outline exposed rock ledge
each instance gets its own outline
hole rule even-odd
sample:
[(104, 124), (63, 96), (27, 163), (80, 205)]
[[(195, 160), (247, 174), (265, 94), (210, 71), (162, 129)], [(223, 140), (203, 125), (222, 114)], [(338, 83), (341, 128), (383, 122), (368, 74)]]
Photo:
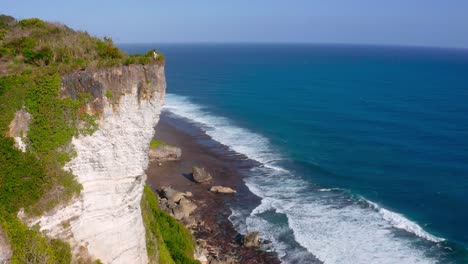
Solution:
[[(78, 72), (62, 78), (62, 96), (76, 97), (78, 93), (87, 92), (92, 94), (94, 101), (88, 106), (88, 112), (100, 112), (99, 129), (92, 135), (73, 138), (72, 143), (78, 155), (64, 167), (76, 175), (83, 188), (81, 195), (70, 204), (47, 214), (37, 219), (24, 219), (30, 225), (39, 224), (41, 229), (49, 236), (63, 239), (70, 242), (75, 259), (80, 256), (84, 258), (99, 259), (104, 263), (148, 263), (145, 238), (145, 231), (141, 214), (140, 202), (146, 177), (144, 170), (148, 164), (148, 147), (154, 132), (154, 127), (158, 121), (165, 93), (164, 67), (156, 65), (132, 65), (101, 70), (94, 72)], [(115, 95), (111, 98), (104, 97), (107, 90)]]

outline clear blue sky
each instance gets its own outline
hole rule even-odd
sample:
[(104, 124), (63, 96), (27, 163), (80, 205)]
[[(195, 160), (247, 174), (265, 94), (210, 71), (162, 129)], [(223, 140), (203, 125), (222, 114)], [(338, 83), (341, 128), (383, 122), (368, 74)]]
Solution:
[(293, 42), (413, 45), (455, 47), (468, 48), (468, 0), (287, 0), (159, 0), (135, 0), (131, 1), (87, 0), (74, 1), (60, 0), (39, 1), (35, 0), (2, 0), (0, 12), (20, 18), (37, 17), (51, 21), (60, 21), (76, 29), (85, 30), (96, 36), (110, 36), (117, 42), (143, 43), (148, 42)]

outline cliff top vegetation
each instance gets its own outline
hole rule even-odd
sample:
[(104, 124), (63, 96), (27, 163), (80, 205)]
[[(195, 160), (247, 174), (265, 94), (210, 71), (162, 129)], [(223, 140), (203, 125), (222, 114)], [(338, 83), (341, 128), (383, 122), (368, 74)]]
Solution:
[(76, 31), (63, 24), (48, 22), (35, 18), (19, 20), (7, 15), (0, 15), (0, 75), (29, 71), (40, 66), (43, 71), (62, 74), (78, 70), (91, 70), (99, 68), (135, 64), (149, 64), (154, 63), (163, 64), (165, 59), (163, 55), (155, 50), (150, 50), (146, 54), (136, 55), (128, 55), (118, 49), (110, 38), (105, 37), (102, 39), (94, 37), (83, 31)]

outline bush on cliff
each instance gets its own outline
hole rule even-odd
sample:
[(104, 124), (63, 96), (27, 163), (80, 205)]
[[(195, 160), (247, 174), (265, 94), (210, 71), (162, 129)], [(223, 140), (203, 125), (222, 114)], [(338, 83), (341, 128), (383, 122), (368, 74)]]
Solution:
[[(174, 263), (179, 264), (192, 264), (201, 263), (193, 258), (195, 244), (191, 234), (183, 225), (159, 208), (158, 199), (149, 186), (145, 186), (143, 196), (141, 202), (142, 214), (146, 231), (146, 239), (148, 254), (151, 263), (170, 264)], [(156, 260), (156, 256), (160, 257)]]
[(0, 224), (2, 227), (3, 231), (7, 236), (12, 247), (13, 253), (11, 260), (12, 264), (32, 263), (59, 264), (66, 264), (71, 263), (71, 252), (70, 245), (59, 240), (51, 239), (44, 237), (36, 228), (30, 229), (24, 223), (13, 215), (0, 210)]
[[(128, 55), (118, 49), (110, 38), (101, 39), (91, 36), (86, 32), (76, 31), (60, 23), (51, 23), (35, 18), (26, 19), (18, 21), (9, 16), (0, 15), (0, 73), (19, 73), (24, 70), (37, 66), (47, 66), (55, 72), (66, 73), (78, 70), (99, 68), (133, 64), (148, 64), (153, 63), (164, 64), (164, 56), (160, 53), (154, 50), (141, 55)], [(158, 54), (154, 59), (154, 53)]]
[[(29, 75), (10, 75), (0, 77), (0, 133), (0, 224), (3, 231), (7, 236), (13, 250), (12, 263), (70, 263), (71, 255), (70, 246), (62, 241), (48, 239), (35, 229), (30, 229), (15, 216), (21, 207), (33, 214), (38, 214), (53, 207), (61, 201), (66, 201), (81, 190), (81, 185), (76, 182), (73, 175), (62, 170), (63, 162), (69, 159), (68, 154), (58, 150), (62, 146), (67, 144), (75, 133), (74, 122), (69, 121), (79, 119), (76, 109), (79, 102), (72, 102), (68, 99), (58, 99), (58, 93), (60, 86), (60, 78), (56, 76), (33, 77)], [(13, 139), (5, 136), (16, 110), (21, 109), (22, 105), (34, 116), (28, 135), (30, 147), (27, 152), (23, 153), (15, 147)]]

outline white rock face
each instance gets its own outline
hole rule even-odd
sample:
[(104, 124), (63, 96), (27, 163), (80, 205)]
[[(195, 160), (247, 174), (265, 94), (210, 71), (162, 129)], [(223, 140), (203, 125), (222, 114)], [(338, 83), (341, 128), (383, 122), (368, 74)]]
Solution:
[(10, 259), (12, 254), (12, 251), (7, 239), (6, 235), (3, 234), (3, 231), (1, 227), (0, 228), (0, 264), (6, 263), (10, 263)]
[(9, 127), (9, 131), (7, 132), (7, 136), (11, 137), (14, 139), (15, 143), (15, 147), (22, 151), (22, 152), (26, 152), (27, 145), (24, 139), (28, 136), (27, 135), (29, 128), (29, 124), (31, 120), (31, 115), (23, 109), (18, 111), (17, 111), (14, 118), (10, 124)]
[(83, 187), (80, 197), (76, 198), (70, 205), (28, 222), (32, 225), (38, 223), (48, 236), (60, 238), (70, 242), (75, 256), (86, 252), (94, 259), (99, 259), (104, 263), (148, 263), (145, 238), (145, 231), (141, 214), (140, 202), (146, 177), (144, 171), (148, 164), (148, 148), (154, 133), (154, 127), (158, 121), (163, 102), (165, 86), (164, 73), (164, 67), (154, 67), (157, 71), (158, 87), (151, 99), (140, 99), (141, 80), (134, 76), (127, 77), (124, 85), (125, 95), (121, 96), (117, 108), (109, 103), (109, 99), (103, 97), (103, 112), (98, 131), (89, 136), (83, 136), (73, 139), (72, 143), (77, 153), (76, 157), (66, 165), (65, 169), (71, 170)]

